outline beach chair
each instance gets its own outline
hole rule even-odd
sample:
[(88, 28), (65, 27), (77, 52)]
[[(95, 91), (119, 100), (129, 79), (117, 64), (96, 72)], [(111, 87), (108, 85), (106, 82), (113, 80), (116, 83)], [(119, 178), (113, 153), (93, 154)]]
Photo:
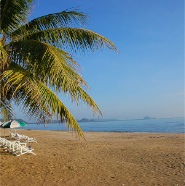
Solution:
[(29, 137), (28, 136), (27, 141), (28, 143), (32, 143), (33, 142), (37, 143), (37, 140), (35, 138)]
[(24, 140), (28, 143), (35, 142), (37, 143), (37, 140), (35, 138), (29, 137), (25, 135), (23, 135), (16, 133), (12, 133), (11, 136), (16, 139), (19, 140)]
[(27, 147), (19, 145), (18, 143), (15, 147), (15, 152), (14, 150), (13, 155), (20, 156), (28, 153), (29, 154), (37, 155), (33, 152), (34, 149), (30, 146)]
[(16, 136), (16, 133), (10, 133), (10, 137), (13, 138), (17, 137)]
[(26, 147), (27, 145), (27, 143), (25, 143), (18, 141), (13, 141), (9, 144), (8, 148), (8, 152), (11, 153), (17, 152), (16, 151), (18, 148), (18, 146)]
[(10, 141), (4, 138), (0, 138), (0, 143), (1, 147), (3, 147), (6, 151), (10, 152), (10, 153), (15, 151), (15, 147), (18, 145), (22, 145), (20, 146), (26, 147), (27, 145), (27, 143), (23, 143), (19, 141)]
[(0, 137), (0, 146), (2, 147), (3, 146), (4, 138)]
[(6, 148), (6, 147), (8, 144), (8, 140), (4, 138), (1, 138), (1, 147)]
[(29, 153), (36, 155), (33, 151), (34, 150), (31, 146), (27, 146), (27, 143), (25, 143), (18, 141), (10, 141), (4, 138), (0, 138), (0, 146), (3, 147), (4, 150), (8, 152), (13, 154), (14, 155), (19, 156), (24, 154)]

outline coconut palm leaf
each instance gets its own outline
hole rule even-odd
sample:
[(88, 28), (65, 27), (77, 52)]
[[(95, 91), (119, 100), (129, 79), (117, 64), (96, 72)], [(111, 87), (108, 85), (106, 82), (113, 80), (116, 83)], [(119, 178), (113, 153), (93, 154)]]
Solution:
[(11, 107), (10, 101), (6, 100), (3, 102), (1, 99), (0, 101), (0, 113), (3, 117), (5, 120), (10, 120), (8, 119), (12, 118), (13, 114), (12, 105)]
[(8, 54), (6, 50), (4, 49), (3, 45), (3, 41), (1, 41), (0, 44), (0, 62), (1, 60), (0, 67), (0, 71), (2, 71), (5, 67), (6, 66), (8, 65)]
[(86, 23), (87, 15), (83, 14), (85, 13), (78, 12), (74, 10), (70, 11), (66, 10), (58, 13), (51, 14), (34, 19), (28, 23), (24, 25), (15, 31), (10, 34), (12, 40), (19, 39), (23, 37), (23, 35), (27, 34), (27, 35), (35, 33), (39, 31), (46, 30), (54, 28), (59, 28), (68, 26), (73, 25), (77, 25), (81, 24), (83, 25)]
[(57, 115), (59, 115), (60, 120), (65, 122), (69, 128), (73, 130), (78, 133), (82, 138), (83, 136), (83, 134), (81, 129), (74, 117), (71, 114), (65, 106), (55, 94), (46, 86), (42, 83), (38, 83), (39, 89), (41, 93), (41, 94), (44, 98), (44, 104), (47, 103), (52, 110), (52, 113), (57, 113)]
[[(45, 118), (54, 114), (58, 115), (61, 121), (65, 122), (69, 128), (75, 131), (82, 137), (82, 133), (81, 129), (76, 121), (65, 106), (61, 101), (46, 85), (39, 81), (34, 80), (32, 76), (29, 73), (29, 72), (22, 69), (17, 66), (17, 71), (9, 70), (4, 73), (4, 74), (8, 79), (8, 80), (5, 88), (8, 92), (10, 87), (14, 89), (14, 91), (12, 91), (12, 97), (15, 101), (16, 103), (20, 103), (20, 102), (27, 107), (29, 106), (28, 113), (29, 114), (39, 115), (41, 119), (42, 118)], [(89, 104), (93, 105), (93, 100), (89, 97), (86, 93), (86, 99), (89, 99), (89, 100)], [(98, 108), (95, 103), (94, 107)]]
[(32, 1), (34, 0), (3, 0), (0, 2), (1, 8), (1, 23), (0, 21), (1, 28), (1, 32), (8, 34), (15, 30), (20, 25), (21, 25), (26, 22), (27, 18), (27, 14), (28, 14), (30, 9), (32, 5)]
[(35, 19), (29, 22), (26, 22), (27, 15), (32, 5), (32, 0), (1, 0), (1, 18), (0, 22), (1, 26), (0, 31), (0, 84), (1, 88), (0, 95), (0, 109), (5, 118), (11, 118), (13, 112), (10, 104), (14, 101), (17, 105), (22, 105), (24, 110), (33, 117), (44, 120), (57, 115), (61, 121), (65, 121), (67, 126), (71, 129), (77, 132), (79, 136), (83, 136), (81, 129), (77, 122), (57, 95), (63, 94), (70, 95), (71, 100), (77, 104), (81, 101), (85, 102), (94, 112), (102, 114), (97, 105), (84, 89), (88, 88), (87, 84), (80, 73), (80, 67), (76, 61), (72, 57), (71, 52), (83, 51), (84, 52), (89, 49), (93, 51), (103, 47), (107, 47), (113, 50), (117, 50), (114, 44), (106, 38), (90, 30), (76, 27), (85, 23), (87, 16), (81, 12), (75, 11), (65, 11), (44, 16)]
[(8, 79), (4, 87), (5, 91), (8, 92), (12, 99), (17, 103), (24, 105), (25, 108), (29, 108), (27, 110), (28, 114), (35, 116), (39, 116), (39, 118), (44, 118), (49, 117), (51, 116), (50, 111), (43, 101), (42, 100), (43, 97), (40, 94), (37, 83), (33, 76), (29, 71), (25, 70), (19, 66), (17, 65), (16, 67), (11, 70), (9, 70), (5, 71), (2, 75)]
[[(87, 87), (86, 83), (83, 79), (78, 73), (79, 70), (78, 65), (69, 55), (69, 54), (61, 50), (49, 45), (48, 44), (32, 40), (16, 42), (14, 42), (12, 44), (6, 45), (7, 49), (10, 49), (9, 55), (14, 63), (16, 63), (22, 66), (23, 68), (28, 69), (33, 72), (37, 75), (37, 78), (41, 79), (52, 86), (55, 86), (59, 88), (62, 87), (62, 84), (71, 85), (75, 83), (75, 84), (82, 85)], [(29, 54), (32, 53), (32, 55)]]
[(73, 50), (73, 51), (82, 50), (83, 52), (87, 50), (88, 49), (92, 50), (99, 49), (103, 47), (107, 47), (113, 50), (117, 50), (114, 44), (110, 41), (104, 37), (92, 31), (84, 29), (76, 28), (52, 28), (54, 29), (50, 29), (42, 31), (37, 32), (33, 34), (28, 35), (24, 35), (23, 38), (25, 40), (36, 40), (44, 42), (54, 46), (58, 48), (62, 48), (64, 49), (69, 48)]
[[(10, 88), (15, 87), (13, 92), (18, 92), (16, 91), (21, 90), (22, 91), (24, 86), (28, 87), (29, 89), (31, 86), (31, 90), (33, 89), (31, 85), (28, 84), (34, 80), (32, 79), (37, 79), (38, 81), (38, 78), (34, 78), (34, 75), (30, 73), (30, 72), (15, 64), (13, 66), (13, 63), (9, 70), (5, 71), (1, 76), (5, 79), (9, 79), (6, 82), (5, 88), (6, 92), (9, 91)], [(81, 100), (82, 100), (90, 106), (95, 113), (100, 113), (101, 115), (101, 112), (96, 104), (93, 100), (80, 86), (81, 85), (75, 82), (71, 81), (70, 80), (70, 84), (68, 81), (62, 81), (62, 77), (59, 85), (58, 88), (55, 82), (55, 86), (51, 87), (57, 91), (58, 90), (63, 92), (66, 94), (70, 95), (70, 96), (72, 100), (73, 101), (77, 103)], [(14, 94), (12, 91), (12, 96), (13, 98)], [(38, 94), (34, 93), (34, 97), (35, 96)], [(30, 94), (28, 91), (26, 94)], [(36, 98), (36, 101), (40, 99)]]

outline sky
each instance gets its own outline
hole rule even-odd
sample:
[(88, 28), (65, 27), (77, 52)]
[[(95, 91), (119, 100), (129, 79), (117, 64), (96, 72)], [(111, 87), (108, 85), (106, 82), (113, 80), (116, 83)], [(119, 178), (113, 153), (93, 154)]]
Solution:
[[(98, 105), (103, 114), (103, 119), (131, 119), (142, 118), (146, 116), (159, 118), (166, 117), (184, 117), (184, 0), (178, 0), (103, 0), (105, 1), (93, 0), (36, 0), (29, 18), (30, 20), (34, 18), (48, 14), (62, 11), (68, 9), (77, 9), (82, 12), (87, 14), (89, 17), (87, 25), (83, 25), (83, 28), (92, 30), (104, 36), (113, 42), (118, 47), (118, 52), (113, 51), (105, 48), (99, 51), (75, 54), (75, 58), (81, 67), (81, 74), (88, 84), (90, 88), (87, 92), (94, 100)], [(66, 105), (76, 119), (87, 118), (98, 118), (86, 104), (80, 103), (77, 107), (68, 97), (61, 95), (60, 98)], [(17, 117), (22, 116), (19, 110)]]

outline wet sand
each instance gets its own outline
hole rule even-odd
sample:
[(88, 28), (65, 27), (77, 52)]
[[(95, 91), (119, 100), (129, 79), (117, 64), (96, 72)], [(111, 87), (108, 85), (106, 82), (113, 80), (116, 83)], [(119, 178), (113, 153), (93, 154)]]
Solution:
[(184, 149), (185, 149), (184, 139), (184, 134), (162, 134), (140, 133), (85, 133), (86, 138), (86, 142), (78, 140), (72, 132), (50, 131), (17, 130), (20, 134), (24, 134), (37, 139), (37, 143), (29, 143), (33, 147), (36, 155), (30, 154), (26, 154), (18, 157), (10, 154), (0, 149), (0, 186), (7, 186), (79, 186), (137, 186), (181, 186), (185, 185), (184, 179), (185, 159)]

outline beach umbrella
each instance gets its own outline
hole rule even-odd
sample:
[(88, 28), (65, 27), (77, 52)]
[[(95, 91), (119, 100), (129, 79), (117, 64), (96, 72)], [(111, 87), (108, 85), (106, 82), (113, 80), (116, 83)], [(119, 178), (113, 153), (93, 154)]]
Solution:
[(0, 127), (5, 128), (17, 128), (26, 126), (26, 125), (23, 121), (15, 120), (9, 120), (11, 121), (4, 122)]
[(15, 127), (16, 128), (27, 126), (26, 125), (23, 121), (19, 120), (9, 120), (11, 121), (4, 122), (4, 123), (0, 125), (1, 128), (4, 128), (4, 137), (5, 135), (5, 130), (6, 128), (13, 129), (13, 127), (16, 133)]

